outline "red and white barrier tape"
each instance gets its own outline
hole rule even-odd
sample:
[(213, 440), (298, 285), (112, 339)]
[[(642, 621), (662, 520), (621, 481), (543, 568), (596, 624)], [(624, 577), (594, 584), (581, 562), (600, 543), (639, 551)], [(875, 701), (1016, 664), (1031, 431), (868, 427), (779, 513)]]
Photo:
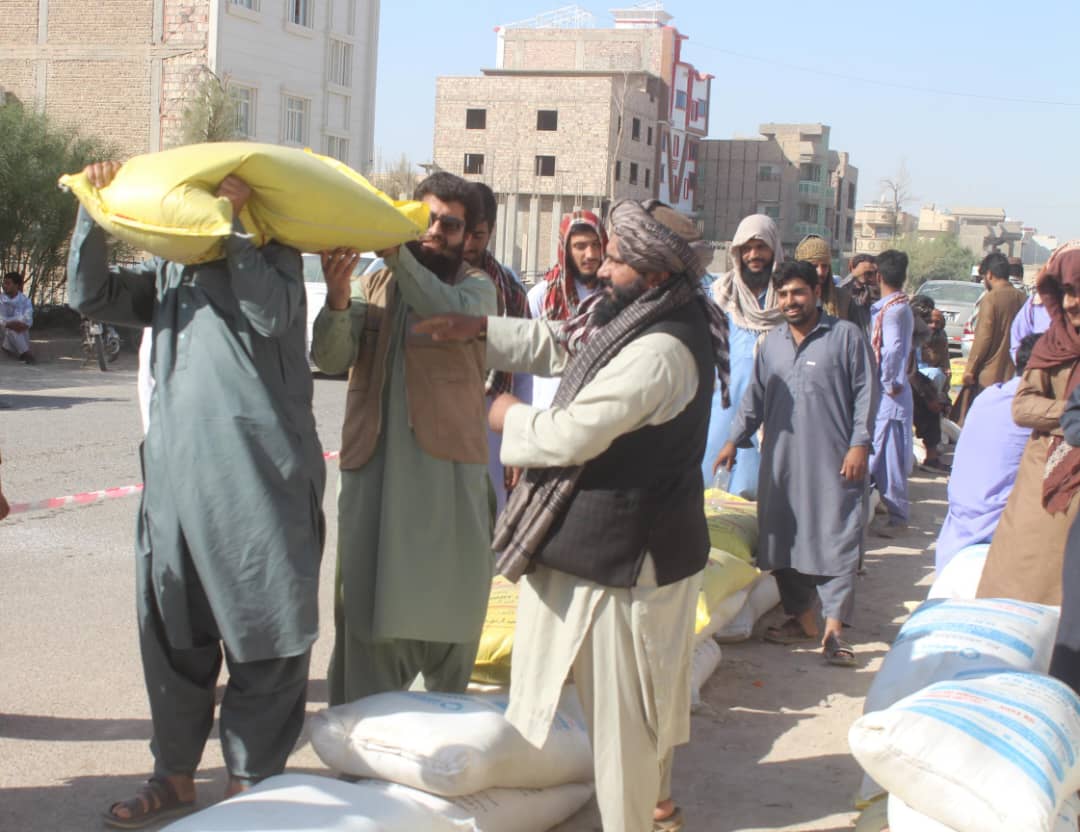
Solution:
[[(10, 504), (10, 515), (77, 506), (82, 506), (94, 504), (108, 500), (128, 497), (142, 492), (144, 485), (139, 483), (89, 492), (28, 502), (15, 502)], [(328, 460), (339, 459), (340, 451), (324, 452), (324, 458)]]

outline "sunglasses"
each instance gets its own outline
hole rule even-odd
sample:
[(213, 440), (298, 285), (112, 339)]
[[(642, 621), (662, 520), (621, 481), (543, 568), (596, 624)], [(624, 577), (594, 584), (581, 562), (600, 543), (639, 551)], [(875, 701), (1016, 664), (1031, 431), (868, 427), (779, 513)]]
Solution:
[(443, 230), (449, 233), (455, 233), (463, 229), (465, 225), (465, 221), (458, 217), (446, 214), (438, 214), (434, 212), (430, 212), (429, 217), (429, 228), (433, 228), (437, 222), (442, 226)]

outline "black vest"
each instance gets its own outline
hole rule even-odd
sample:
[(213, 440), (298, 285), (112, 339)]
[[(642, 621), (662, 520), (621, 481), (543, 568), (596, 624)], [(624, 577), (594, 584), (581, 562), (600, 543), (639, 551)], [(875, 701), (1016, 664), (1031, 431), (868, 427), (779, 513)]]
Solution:
[(663, 586), (693, 575), (705, 567), (710, 546), (704, 511), (704, 489), (701, 466), (706, 446), (714, 385), (715, 365), (708, 322), (701, 302), (690, 301), (640, 334), (666, 333), (680, 340), (694, 356), (700, 378), (695, 398), (677, 417), (659, 426), (648, 426), (617, 438), (605, 452), (585, 464), (567, 511), (554, 523), (535, 558), (537, 563), (605, 586), (628, 587), (635, 585), (647, 550), (653, 556), (658, 584)]

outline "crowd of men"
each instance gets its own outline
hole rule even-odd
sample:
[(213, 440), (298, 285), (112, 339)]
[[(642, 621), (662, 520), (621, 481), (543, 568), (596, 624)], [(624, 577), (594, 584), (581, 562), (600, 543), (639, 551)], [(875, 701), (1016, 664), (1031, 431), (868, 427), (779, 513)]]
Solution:
[[(854, 257), (846, 279), (835, 278), (827, 241), (807, 237), (786, 262), (777, 225), (764, 214), (744, 218), (731, 245), (732, 268), (710, 283), (705, 270), (714, 253), (691, 220), (658, 201), (615, 203), (606, 220), (581, 209), (561, 218), (557, 263), (530, 291), (488, 250), (497, 212), (491, 189), (439, 171), (416, 186), (431, 220), (421, 239), (380, 252), (384, 267), (357, 277), (358, 252), (342, 249), (322, 253), (327, 298), (315, 321), (310, 357), (327, 374), (349, 373), (341, 444), (330, 705), (421, 684), (428, 690), (461, 692), (470, 681), (494, 571), (521, 583), (508, 718), (534, 745), (545, 743), (566, 678), (573, 676), (595, 748), (597, 798), (605, 831), (678, 830), (685, 821), (670, 792), (673, 749), (689, 740), (690, 669), (696, 601), (709, 551), (703, 489), (722, 468), (731, 472), (728, 490), (758, 501), (760, 567), (775, 574), (787, 619), (764, 635), (779, 644), (815, 641), (831, 665), (856, 666), (856, 651), (846, 640), (867, 532), (894, 537), (909, 523), (914, 431), (924, 442), (928, 471), (949, 472), (937, 449), (949, 406), (967, 421), (950, 481), (950, 511), (937, 546), (939, 567), (967, 544), (993, 539), (986, 592), (1059, 603), (1061, 559), (1016, 583), (1015, 570), (1031, 570), (1047, 534), (1031, 535), (1032, 511), (1052, 512), (1062, 557), (1080, 483), (1080, 463), (1059, 426), (1080, 357), (1080, 259), (1072, 249), (1050, 264), (1033, 303), (1009, 285), (1009, 260), (993, 253), (981, 263), (987, 287), (959, 403), (952, 405), (945, 319), (928, 298), (906, 296), (907, 256), (898, 250)], [(89, 318), (148, 329), (151, 376), (136, 549), (139, 635), (152, 719), (153, 776), (133, 796), (106, 808), (103, 821), (116, 828), (137, 828), (194, 808), (196, 771), (213, 723), (216, 681), (223, 660), (229, 672), (219, 716), (230, 796), (283, 769), (303, 726), (312, 645), (318, 634), (316, 593), (325, 533), (322, 503), (326, 471), (314, 423), (300, 252), (274, 242), (256, 248), (238, 218), (252, 191), (232, 175), (218, 189), (237, 217), (222, 260), (187, 266), (155, 259), (133, 268), (108, 265), (104, 231), (80, 208), (69, 256), (69, 302)], [(86, 168), (92, 185), (107, 186), (121, 165), (106, 161)], [(1009, 451), (999, 456), (979, 452), (979, 436), (1007, 436)], [(208, 482), (191, 461), (211, 459), (220, 475)], [(883, 516), (870, 525), (870, 488), (880, 493)], [(1042, 470), (1057, 472), (1047, 503)], [(1080, 656), (1080, 620), (1069, 647)]]

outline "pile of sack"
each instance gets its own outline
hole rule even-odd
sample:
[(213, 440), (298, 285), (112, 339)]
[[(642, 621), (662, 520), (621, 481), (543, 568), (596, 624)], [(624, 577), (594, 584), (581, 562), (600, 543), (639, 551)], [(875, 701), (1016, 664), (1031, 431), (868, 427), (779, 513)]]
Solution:
[(505, 694), (462, 695), (419, 692), (386, 692), (326, 710), (312, 718), (311, 742), (318, 756), (337, 775), (359, 779), (356, 783), (325, 776), (290, 774), (269, 778), (251, 790), (166, 827), (171, 832), (272, 832), (419, 832), (545, 832), (579, 811), (593, 794), (592, 753), (575, 689), (568, 687), (545, 745), (540, 750), (529, 744), (503, 716), (508, 703)]
[(1080, 700), (1068, 686), (1046, 675), (1061, 611), (1055, 607), (1009, 600), (974, 598), (988, 547), (983, 545), (962, 550), (939, 576), (928, 598), (902, 627), (868, 693), (863, 715), (849, 730), (849, 745), (865, 773), (855, 805), (865, 809), (858, 830), (878, 832), (886, 826), (893, 832), (1075, 832), (1080, 781)]
[[(696, 643), (692, 671), (695, 705), (701, 687), (716, 670), (723, 657), (718, 642), (729, 643), (749, 638), (757, 621), (780, 601), (774, 577), (762, 574), (753, 564), (758, 541), (756, 504), (718, 490), (708, 490), (706, 494), (706, 515), (712, 548), (705, 568), (695, 616)], [(509, 685), (518, 597), (518, 587), (498, 575), (493, 582), (472, 680), (475, 685), (501, 687)]]

